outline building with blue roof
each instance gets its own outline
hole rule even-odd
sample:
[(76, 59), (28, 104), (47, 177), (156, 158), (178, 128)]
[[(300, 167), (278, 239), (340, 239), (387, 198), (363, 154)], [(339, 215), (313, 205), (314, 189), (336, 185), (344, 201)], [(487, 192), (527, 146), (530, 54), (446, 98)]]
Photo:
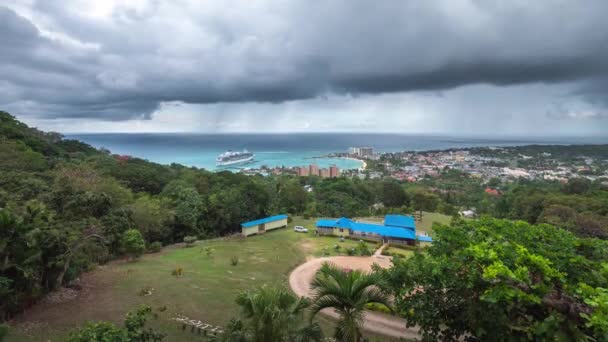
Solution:
[(288, 215), (282, 214), (268, 217), (256, 220), (242, 223), (241, 226), (243, 235), (246, 236), (258, 234), (262, 234), (270, 230), (286, 227), (288, 222)]
[(386, 215), (383, 224), (376, 223), (360, 222), (344, 217), (337, 219), (323, 219), (316, 221), (317, 231), (320, 235), (328, 235), (357, 237), (376, 240), (390, 243), (414, 245), (420, 242), (428, 243), (433, 242), (431, 238), (425, 235), (417, 235), (414, 217), (402, 215)]

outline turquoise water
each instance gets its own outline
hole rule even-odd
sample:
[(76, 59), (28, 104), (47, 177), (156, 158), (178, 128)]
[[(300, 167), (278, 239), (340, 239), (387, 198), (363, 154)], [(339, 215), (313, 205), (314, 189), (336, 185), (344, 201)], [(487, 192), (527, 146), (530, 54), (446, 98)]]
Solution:
[(306, 166), (313, 163), (325, 168), (334, 163), (341, 169), (359, 168), (363, 164), (355, 160), (332, 158), (313, 158), (337, 152), (347, 152), (350, 146), (372, 146), (376, 151), (383, 152), (433, 150), (485, 146), (510, 146), (532, 144), (561, 144), (604, 143), (608, 142), (608, 136), (600, 139), (590, 137), (572, 138), (535, 138), (529, 137), (513, 139), (485, 138), (471, 138), (423, 135), (352, 133), (300, 133), (296, 134), (85, 134), (68, 136), (88, 143), (96, 147), (104, 147), (116, 154), (125, 154), (164, 164), (177, 163), (212, 170), (216, 170), (215, 157), (228, 150), (240, 150), (247, 149), (255, 154), (255, 161), (243, 167), (259, 167), (263, 165), (271, 167), (281, 167)]
[[(249, 163), (224, 168), (232, 169), (237, 168), (258, 168), (265, 165), (270, 167), (281, 166), (289, 167), (300, 166), (305, 166), (311, 164), (315, 164), (321, 167), (328, 167), (335, 164), (341, 169), (352, 169), (362, 167), (362, 162), (355, 160), (340, 158), (314, 158), (325, 154), (321, 151), (271, 151), (261, 152), (253, 151), (255, 155), (254, 161)], [(219, 150), (211, 152), (203, 152), (195, 154), (183, 154), (177, 153), (169, 155), (155, 155), (155, 161), (164, 164), (177, 163), (190, 166), (202, 167), (211, 170), (215, 170), (215, 160), (216, 156), (224, 151)]]

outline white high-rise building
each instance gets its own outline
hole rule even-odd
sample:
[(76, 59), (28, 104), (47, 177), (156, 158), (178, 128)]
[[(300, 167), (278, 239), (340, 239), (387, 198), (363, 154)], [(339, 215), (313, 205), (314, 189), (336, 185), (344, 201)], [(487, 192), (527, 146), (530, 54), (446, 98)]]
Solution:
[(360, 147), (359, 150), (359, 156), (364, 157), (369, 157), (373, 156), (374, 152), (373, 151), (373, 147)]

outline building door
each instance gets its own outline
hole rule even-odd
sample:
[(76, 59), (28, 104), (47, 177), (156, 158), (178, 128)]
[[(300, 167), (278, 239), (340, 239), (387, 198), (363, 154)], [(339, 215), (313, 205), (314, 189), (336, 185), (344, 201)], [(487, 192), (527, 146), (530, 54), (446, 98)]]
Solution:
[(265, 233), (266, 229), (265, 231), (265, 224), (261, 224), (259, 225), (259, 229), (258, 231), (260, 234)]

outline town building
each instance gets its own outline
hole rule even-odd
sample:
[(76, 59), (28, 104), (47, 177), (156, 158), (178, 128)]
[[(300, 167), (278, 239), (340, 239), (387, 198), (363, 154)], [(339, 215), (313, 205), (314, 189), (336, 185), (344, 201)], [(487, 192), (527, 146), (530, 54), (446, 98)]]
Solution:
[(416, 235), (415, 219), (411, 216), (399, 215), (386, 215), (383, 224), (362, 222), (343, 217), (339, 219), (326, 219), (318, 220), (316, 224), (318, 234), (370, 239), (395, 244), (415, 245), (421, 242), (426, 243), (432, 242), (431, 238), (425, 235)]
[(301, 177), (308, 176), (309, 176), (309, 167), (298, 167), (297, 171), (297, 175)]
[(329, 169), (325, 168), (323, 168), (319, 170), (319, 174), (321, 178), (328, 178), (330, 177), (330, 173)]
[(319, 169), (317, 165), (315, 164), (310, 164), (309, 167), (309, 175), (312, 176), (319, 176)]
[(333, 178), (338, 177), (339, 177), (340, 173), (340, 172), (339, 168), (335, 165), (331, 165), (329, 169), (329, 177)]
[(241, 224), (242, 230), (242, 234), (247, 237), (251, 235), (262, 234), (270, 230), (287, 227), (288, 221), (288, 215), (281, 214), (283, 215), (278, 215), (247, 222)]
[(374, 155), (373, 147), (360, 147), (359, 150), (359, 156), (364, 157), (370, 157)]

